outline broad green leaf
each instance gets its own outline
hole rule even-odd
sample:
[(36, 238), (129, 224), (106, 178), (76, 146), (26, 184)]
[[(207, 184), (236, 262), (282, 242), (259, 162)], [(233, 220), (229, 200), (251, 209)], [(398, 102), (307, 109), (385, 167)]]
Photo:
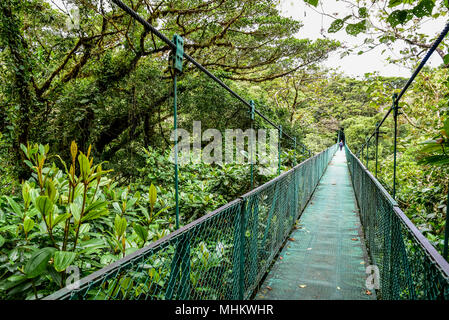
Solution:
[(55, 268), (49, 265), (46, 269), (47, 274), (50, 275), (50, 276), (57, 285), (61, 287), (62, 277), (62, 275), (54, 269)]
[(173, 207), (175, 206), (173, 205), (169, 205), (171, 206), (167, 206), (158, 211), (154, 216), (155, 217), (159, 216), (160, 214)]
[(134, 230), (141, 240), (144, 242), (147, 240), (148, 236), (148, 229), (140, 225), (135, 223), (134, 226)]
[(84, 214), (81, 220), (81, 222), (83, 222), (96, 219), (109, 213), (109, 210), (106, 208), (101, 208), (99, 209), (91, 211), (90, 211), (86, 214)]
[(28, 217), (25, 217), (24, 222), (24, 230), (27, 235), (33, 228), (35, 224), (34, 220)]
[(139, 207), (141, 211), (147, 220), (149, 219), (149, 214), (147, 208), (144, 207), (139, 205)]
[(39, 144), (39, 152), (41, 155), (45, 155), (45, 149), (43, 145), (41, 144)]
[(134, 197), (130, 199), (126, 202), (126, 210), (127, 210), (131, 209), (138, 199)]
[(310, 4), (315, 7), (317, 7), (317, 6), (319, 2), (318, 0), (304, 0), (305, 2)]
[(134, 283), (132, 279), (128, 277), (125, 277), (120, 280), (120, 286), (119, 286), (121, 290), (123, 295), (126, 295), (128, 291), (129, 288), (133, 287), (133, 283)]
[(125, 255), (129, 255), (137, 251), (138, 250), (140, 249), (136, 247), (130, 247), (125, 250)]
[(405, 1), (401, 0), (390, 0), (388, 6), (389, 7), (391, 8), (399, 5), (403, 3)]
[(56, 251), (54, 255), (54, 267), (56, 271), (61, 272), (65, 270), (74, 260), (76, 256), (76, 252)]
[(105, 254), (107, 255), (103, 255), (100, 260), (100, 263), (104, 265), (107, 265), (113, 262), (114, 262), (119, 259), (119, 258), (111, 254)]
[(342, 29), (344, 25), (344, 21), (341, 19), (335, 19), (331, 24), (328, 30), (329, 33), (334, 33)]
[(27, 157), (29, 157), (28, 152), (28, 151), (25, 145), (21, 144), (20, 143), (20, 147), (21, 149)]
[(149, 189), (149, 201), (152, 208), (154, 208), (154, 206), (157, 200), (157, 192), (156, 188), (152, 183)]
[(87, 157), (81, 151), (78, 157), (78, 161), (80, 166), (80, 170), (82, 179), (82, 181), (87, 181), (88, 178), (90, 173), (90, 163)]
[(449, 54), (446, 54), (443, 58), (444, 64), (448, 65), (449, 63)]
[(33, 278), (38, 276), (44, 272), (49, 261), (53, 253), (57, 249), (53, 248), (48, 247), (44, 248), (35, 250), (32, 255), (26, 264), (24, 268), (24, 272), (28, 278)]
[(366, 7), (363, 7), (359, 8), (358, 12), (360, 17), (365, 18), (368, 16), (368, 12)]
[(121, 200), (126, 200), (126, 199), (128, 195), (128, 189), (125, 189), (121, 194)]
[(396, 27), (397, 25), (406, 23), (408, 21), (413, 17), (413, 13), (407, 10), (395, 10), (388, 16), (387, 21), (392, 27)]
[(10, 251), (8, 257), (12, 262), (13, 260), (13, 262), (17, 260), (19, 256), (19, 252), (17, 247), (16, 247)]
[(0, 249), (2, 247), (6, 240), (5, 241), (5, 237), (4, 239), (0, 234)]
[(80, 221), (81, 209), (81, 207), (75, 202), (74, 202), (70, 204), (70, 209), (75, 221), (78, 222)]
[(5, 197), (7, 200), (14, 213), (21, 217), (23, 216), (23, 212), (21, 207), (18, 203), (8, 196), (5, 196)]
[(123, 217), (123, 218), (118, 215), (116, 215), (114, 223), (115, 231), (117, 236), (120, 237), (123, 235), (126, 229), (127, 223), (126, 218)]
[(96, 201), (90, 204), (85, 210), (85, 214), (90, 213), (88, 212), (94, 211), (105, 208), (107, 206), (108, 202), (103, 200), (96, 200)]
[(64, 213), (66, 214), (61, 214), (56, 216), (52, 222), (52, 227), (53, 227), (66, 220), (70, 217), (70, 214), (68, 213)]
[(84, 225), (83, 223), (80, 227), (79, 232), (81, 234), (89, 232), (91, 227), (90, 224), (86, 223)]
[(30, 203), (31, 199), (29, 192), (31, 187), (30, 186), (28, 182), (27, 181), (22, 184), (22, 196), (24, 200), (25, 205), (28, 207)]
[(346, 32), (351, 35), (355, 36), (362, 32), (366, 31), (366, 20), (363, 20), (355, 24), (348, 24), (346, 28)]
[(46, 183), (45, 193), (53, 203), (54, 200), (56, 195), (56, 190), (54, 182), (53, 183), (52, 179), (48, 179)]
[(24, 162), (28, 167), (33, 168), (33, 164), (28, 160), (24, 160)]
[(114, 202), (113, 201), (112, 205), (117, 212), (122, 213), (122, 209), (120, 205), (118, 204), (120, 203)]
[(28, 280), (28, 278), (24, 275), (12, 275), (0, 283), (0, 290), (6, 291), (18, 285), (23, 282)]
[(49, 215), (53, 210), (53, 204), (51, 200), (46, 196), (39, 196), (36, 200), (36, 205), (40, 213), (45, 216)]
[(72, 159), (76, 159), (76, 156), (78, 151), (78, 147), (75, 141), (73, 140), (71, 144), (71, 153)]
[(421, 18), (425, 16), (430, 16), (432, 15), (432, 11), (435, 5), (435, 4), (434, 0), (421, 0), (418, 4), (418, 5), (413, 8), (412, 11), (415, 16), (419, 18)]

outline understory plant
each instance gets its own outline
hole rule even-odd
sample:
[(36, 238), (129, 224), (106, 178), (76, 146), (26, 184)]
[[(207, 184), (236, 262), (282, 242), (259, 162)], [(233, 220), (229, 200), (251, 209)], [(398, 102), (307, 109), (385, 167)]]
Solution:
[[(1, 196), (0, 201), (0, 299), (39, 299), (77, 280), (74, 275), (82, 277), (134, 251), (148, 243), (169, 234), (173, 227), (170, 219), (165, 220), (163, 214), (167, 208), (155, 209), (158, 205), (156, 186), (150, 185), (147, 197), (142, 197), (139, 192), (131, 194), (129, 187), (119, 188), (108, 176), (109, 170), (102, 170), (103, 163), (94, 164), (90, 146), (86, 154), (78, 150), (77, 144), (73, 141), (70, 148), (71, 162), (67, 165), (59, 155), (50, 156), (48, 145), (30, 144), (21, 146), (26, 158), (25, 162), (31, 170), (31, 178), (21, 183), (21, 196)], [(49, 160), (56, 160), (61, 169)]]

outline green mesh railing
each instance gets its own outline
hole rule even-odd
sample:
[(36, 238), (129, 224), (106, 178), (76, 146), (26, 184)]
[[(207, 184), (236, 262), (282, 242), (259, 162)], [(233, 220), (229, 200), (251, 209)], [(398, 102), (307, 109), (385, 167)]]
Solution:
[(408, 300), (419, 299), (433, 300), (449, 298), (449, 265), (446, 261), (405, 215), (394, 200), (378, 181), (346, 146), (346, 155), (355, 193), (360, 210), (360, 216), (367, 246), (372, 264), (379, 268), (380, 281), (379, 298), (387, 300), (395, 300), (404, 299)]
[(78, 289), (63, 288), (45, 299), (127, 300), (136, 299), (247, 299), (251, 297), (300, 216), (332, 157), (337, 149), (337, 144), (310, 158), (274, 179), (239, 198), (191, 223), (167, 236), (80, 280)]

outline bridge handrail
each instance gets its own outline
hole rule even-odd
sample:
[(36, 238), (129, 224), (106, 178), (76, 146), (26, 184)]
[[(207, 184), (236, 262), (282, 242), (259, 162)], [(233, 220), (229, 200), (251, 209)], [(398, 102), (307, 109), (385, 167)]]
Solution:
[[(298, 219), (337, 148), (337, 144), (304, 161), (288, 171), (237, 199), (215, 210), (141, 249), (79, 280), (76, 288), (65, 287), (45, 298), (45, 300), (70, 299), (249, 299)], [(222, 250), (219, 266), (208, 269), (202, 265), (198, 266), (194, 260), (197, 256), (208, 252), (211, 257), (217, 248)], [(158, 267), (156, 261), (163, 259), (166, 263)], [(195, 278), (198, 273), (202, 275), (201, 281)], [(213, 293), (205, 293), (206, 286)], [(141, 272), (139, 278), (133, 274)]]
[[(382, 298), (387, 299), (449, 299), (449, 263), (441, 256), (430, 242), (409, 219), (399, 207), (397, 203), (374, 176), (352, 152), (349, 147), (345, 146), (348, 164), (354, 189), (359, 206), (362, 225), (371, 259), (374, 264), (380, 263), (381, 275), (383, 282), (380, 289)], [(386, 207), (379, 204), (380, 198), (384, 198), (390, 207), (391, 212), (382, 214), (382, 210)], [(368, 186), (370, 182), (375, 186), (375, 190), (368, 194)], [(384, 237), (383, 241), (375, 240), (379, 237)], [(428, 267), (427, 263), (433, 265), (435, 269)], [(385, 261), (385, 257), (390, 257), (389, 261)], [(429, 284), (436, 287), (424, 287)], [(404, 277), (401, 281), (398, 274)], [(397, 246), (392, 245), (394, 239)]]

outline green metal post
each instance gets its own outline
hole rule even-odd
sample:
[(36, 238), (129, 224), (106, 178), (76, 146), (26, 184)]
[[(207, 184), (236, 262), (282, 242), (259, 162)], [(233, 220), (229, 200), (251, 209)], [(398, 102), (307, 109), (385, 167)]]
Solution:
[(367, 143), (366, 158), (366, 167), (368, 170), (369, 158), (369, 140), (367, 140), (367, 141), (366, 145)]
[(379, 124), (377, 121), (376, 126), (376, 131), (375, 136), (376, 134), (376, 140), (375, 159), (375, 176), (377, 180), (377, 176), (378, 160), (378, 147), (379, 129)]
[(251, 185), (251, 189), (255, 188), (254, 187), (254, 172), (253, 174), (254, 168), (254, 157), (253, 153), (254, 145), (253, 147), (254, 142), (254, 138), (253, 134), (255, 115), (255, 105), (253, 100), (250, 101), (251, 109), (250, 119), (251, 121), (251, 127), (250, 146), (250, 165)]
[(178, 144), (177, 121), (177, 74), (182, 72), (183, 57), (184, 51), (183, 46), (184, 42), (183, 38), (175, 34), (173, 37), (173, 42), (176, 46), (176, 49), (171, 52), (170, 61), (174, 74), (174, 103), (173, 107), (174, 115), (174, 134), (175, 138), (174, 153), (174, 166), (175, 176), (174, 180), (175, 190), (175, 201), (176, 209), (175, 207), (176, 217), (176, 229), (180, 228), (179, 227), (179, 188), (178, 183), (179, 179), (178, 174), (179, 169), (178, 166)]
[(278, 141), (278, 175), (280, 175), (281, 171), (281, 147), (282, 131), (282, 127), (283, 126), (279, 125), (278, 134), (279, 132)]
[[(354, 187), (355, 179), (355, 157), (353, 156), (350, 158), (352, 162), (352, 173), (351, 177), (353, 185)], [(347, 146), (345, 143), (345, 147), (347, 151)], [(347, 153), (349, 153), (348, 151)]]
[(393, 199), (396, 199), (396, 177), (397, 157), (397, 137), (398, 133), (397, 126), (398, 114), (399, 108), (397, 98), (397, 93), (393, 94), (393, 102), (394, 130), (394, 158), (393, 179)]
[(297, 163), (296, 148), (297, 148), (296, 141), (296, 137), (294, 137), (294, 163), (295, 167)]
[(177, 77), (175, 72), (174, 81), (174, 137), (175, 135), (174, 157), (175, 165), (174, 163), (175, 177), (175, 203), (176, 209), (175, 207), (176, 217), (176, 229), (180, 228), (179, 227), (179, 188), (178, 183), (179, 179), (178, 174), (178, 146), (177, 123)]
[(449, 184), (448, 186), (447, 202), (446, 207), (446, 215), (445, 230), (444, 245), (443, 256), (447, 261), (448, 257), (448, 252), (449, 234)]
[(362, 145), (361, 154), (362, 155), (358, 158), (361, 159), (361, 163), (363, 163), (364, 148), (364, 145)]
[(245, 241), (246, 241), (245, 237), (246, 227), (247, 205), (247, 201), (245, 198), (242, 202), (242, 205), (240, 213), (240, 232), (239, 237), (240, 235), (239, 243), (240, 247), (239, 254), (239, 289), (238, 294), (239, 300), (243, 300), (244, 296), (245, 284), (244, 272), (245, 260)]

